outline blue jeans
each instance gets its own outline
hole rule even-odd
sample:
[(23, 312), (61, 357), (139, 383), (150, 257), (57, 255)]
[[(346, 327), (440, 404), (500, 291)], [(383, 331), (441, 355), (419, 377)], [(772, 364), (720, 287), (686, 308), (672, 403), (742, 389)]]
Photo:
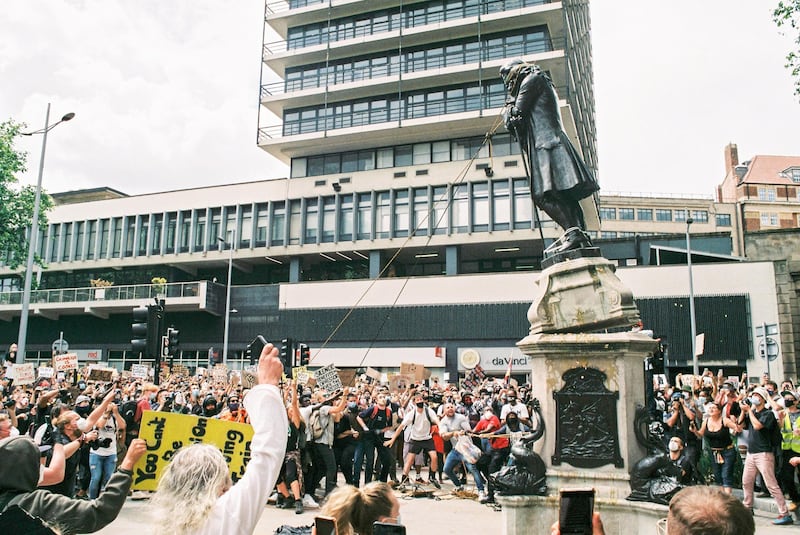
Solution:
[(90, 451), (89, 458), (89, 462), (91, 477), (89, 488), (89, 498), (93, 500), (97, 498), (101, 489), (104, 488), (116, 468), (117, 460), (117, 455), (113, 454), (106, 456), (102, 456)]
[(724, 463), (718, 465), (713, 450), (712, 453), (712, 467), (716, 483), (724, 487), (733, 488), (734, 479), (733, 476), (736, 463), (736, 459), (739, 455), (737, 447), (726, 449), (721, 452)]
[(482, 477), (475, 464), (472, 464), (465, 461), (462, 456), (457, 450), (453, 449), (448, 455), (445, 461), (444, 468), (444, 472), (451, 480), (456, 487), (460, 487), (461, 485), (459, 480), (453, 470), (456, 465), (463, 462), (467, 469), (473, 476), (478, 491), (482, 492), (484, 489), (484, 483)]

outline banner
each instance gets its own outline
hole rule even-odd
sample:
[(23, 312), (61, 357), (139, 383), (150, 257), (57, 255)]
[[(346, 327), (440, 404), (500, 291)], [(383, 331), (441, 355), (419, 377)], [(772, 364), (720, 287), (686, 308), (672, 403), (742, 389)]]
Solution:
[(89, 372), (88, 380), (92, 381), (107, 382), (112, 381), (115, 369), (111, 368), (92, 368)]
[(73, 353), (66, 353), (68, 354), (55, 355), (53, 358), (54, 363), (54, 367), (56, 371), (63, 371), (74, 370), (78, 369), (78, 359), (77, 354)]
[(22, 364), (15, 364), (13, 368), (14, 372), (14, 384), (21, 385), (25, 385), (34, 383), (36, 378), (35, 376), (34, 365), (31, 363), (26, 363)]
[(332, 363), (319, 369), (314, 373), (314, 377), (317, 383), (321, 388), (329, 393), (333, 393), (334, 391), (342, 389), (342, 383), (336, 369)]
[(147, 453), (134, 465), (133, 489), (155, 491), (162, 472), (176, 451), (193, 443), (201, 443), (215, 445), (222, 453), (230, 469), (233, 482), (236, 483), (244, 474), (246, 465), (250, 458), (250, 445), (254, 432), (251, 425), (201, 417), (162, 412), (144, 411), (138, 436), (147, 442)]
[(50, 367), (39, 367), (38, 369), (38, 373), (39, 377), (44, 378), (52, 378), (55, 372), (54, 368)]
[(137, 379), (147, 380), (149, 376), (149, 366), (142, 364), (133, 364), (131, 367), (131, 377)]

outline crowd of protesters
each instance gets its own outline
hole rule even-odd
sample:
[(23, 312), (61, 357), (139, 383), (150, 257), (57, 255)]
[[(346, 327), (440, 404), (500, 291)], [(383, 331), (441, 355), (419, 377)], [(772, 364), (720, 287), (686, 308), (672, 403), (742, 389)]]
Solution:
[[(530, 384), (519, 385), (488, 377), (470, 389), (435, 378), (397, 389), (361, 374), (351, 385), (330, 393), (317, 386), (285, 380), (278, 385), (286, 413), (287, 437), (273, 491), (274, 505), (301, 513), (336, 492), (340, 501), (344, 495), (337, 478), (362, 491), (387, 488), (441, 493), (442, 483), (449, 482), (455, 496), (495, 502), (489, 476), (508, 463), (511, 446), (527, 431), (538, 426)], [(3, 410), (0, 414), (0, 439), (28, 435), (41, 453), (42, 467), (35, 486), (66, 498), (93, 504), (109, 492), (130, 494), (129, 468), (142, 453), (138, 430), (144, 411), (163, 411), (252, 424), (244, 399), (253, 392), (234, 371), (223, 380), (219, 375), (165, 374), (159, 385), (124, 373), (109, 382), (89, 381), (89, 370), (75, 370), (57, 377), (39, 378), (32, 384), (18, 385), (4, 376), (1, 381)], [(744, 507), (752, 509), (756, 492), (775, 500), (779, 514), (775, 524), (792, 524), (792, 514), (800, 500), (796, 479), (800, 456), (800, 397), (788, 379), (777, 383), (764, 376), (759, 382), (733, 381), (707, 371), (700, 377), (677, 376), (674, 386), (661, 382), (655, 386), (651, 412), (665, 430), (664, 443), (684, 485), (717, 484), (726, 494), (741, 486)], [(116, 503), (96, 525), (114, 519)], [(461, 447), (465, 441), (479, 451), (477, 456)], [(374, 481), (388, 484), (384, 487), (369, 486)]]
[(800, 463), (800, 396), (791, 380), (773, 381), (765, 374), (757, 381), (748, 381), (746, 374), (734, 380), (723, 377), (721, 370), (715, 376), (709, 369), (699, 376), (676, 376), (675, 386), (664, 383), (655, 386), (652, 410), (654, 418), (663, 422), (665, 431), (664, 439), (679, 470), (678, 480), (684, 485), (709, 484), (720, 486), (725, 493), (732, 493), (732, 488), (742, 488), (744, 506), (752, 511), (755, 496), (774, 499), (779, 515), (773, 522), (778, 525), (794, 524), (792, 514), (800, 503), (797, 484), (797, 467)]

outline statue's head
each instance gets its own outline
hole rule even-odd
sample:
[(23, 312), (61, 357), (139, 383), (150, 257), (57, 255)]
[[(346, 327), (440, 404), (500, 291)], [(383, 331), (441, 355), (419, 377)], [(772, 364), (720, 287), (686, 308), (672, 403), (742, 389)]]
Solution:
[(502, 66), (499, 73), (505, 85), (508, 86), (511, 81), (517, 73), (519, 68), (526, 63), (522, 60), (517, 58), (512, 60), (511, 60)]

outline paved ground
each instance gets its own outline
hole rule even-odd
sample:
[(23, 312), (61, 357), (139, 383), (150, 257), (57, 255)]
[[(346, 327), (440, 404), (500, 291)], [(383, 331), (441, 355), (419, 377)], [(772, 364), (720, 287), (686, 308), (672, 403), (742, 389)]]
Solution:
[[(409, 535), (466, 535), (471, 534), (490, 535), (503, 534), (503, 513), (476, 501), (455, 498), (448, 494), (453, 486), (445, 483), (442, 491), (438, 491), (439, 499), (419, 498), (411, 498), (401, 499), (401, 517)], [(148, 500), (134, 501), (129, 499), (117, 520), (98, 533), (109, 535), (140, 535), (149, 531)], [(271, 535), (278, 526), (288, 524), (297, 526), (312, 524), (316, 509), (307, 509), (303, 515), (296, 515), (292, 510), (280, 510), (267, 505), (254, 533), (260, 535)], [(763, 510), (756, 510), (756, 534), (761, 535), (776, 535), (786, 533), (797, 533), (800, 523), (793, 526), (778, 527), (771, 524), (776, 514), (767, 510), (768, 500), (760, 500), (755, 505), (764, 505)], [(532, 526), (525, 535), (549, 534), (549, 526)], [(606, 535), (618, 535), (610, 532)]]

